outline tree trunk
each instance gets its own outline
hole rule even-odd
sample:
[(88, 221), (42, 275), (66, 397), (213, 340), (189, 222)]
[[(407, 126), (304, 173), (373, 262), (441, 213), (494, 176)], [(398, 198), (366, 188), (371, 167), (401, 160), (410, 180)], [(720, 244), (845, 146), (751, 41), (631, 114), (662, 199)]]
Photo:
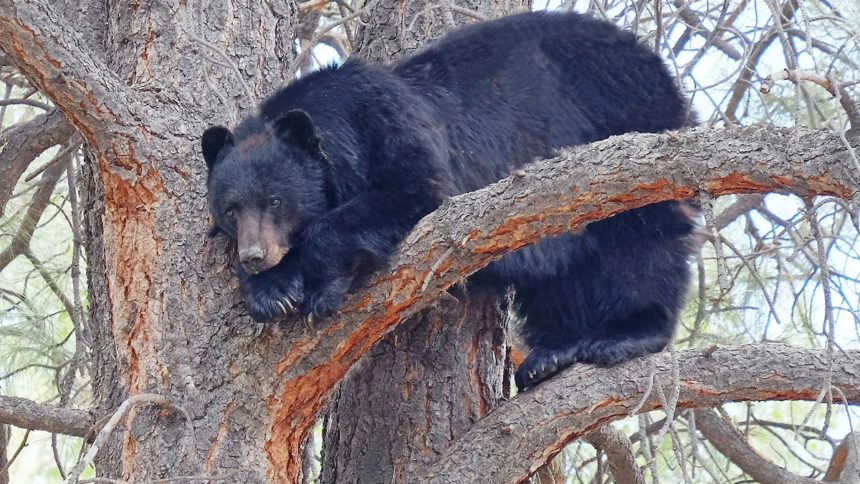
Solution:
[(333, 401), (325, 428), (322, 474), (322, 482), (403, 482), (420, 467), (437, 459), (450, 443), (488, 413), (504, 395), (505, 381), (503, 371), (506, 354), (504, 318), (493, 293), (479, 293), (444, 297), (428, 309), (412, 317), (371, 351), (340, 386)]

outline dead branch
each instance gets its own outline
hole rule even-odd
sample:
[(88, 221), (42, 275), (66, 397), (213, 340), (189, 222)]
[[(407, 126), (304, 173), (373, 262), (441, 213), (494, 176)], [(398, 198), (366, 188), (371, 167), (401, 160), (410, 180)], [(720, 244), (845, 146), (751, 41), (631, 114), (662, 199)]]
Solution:
[(29, 250), (30, 242), (40, 219), (49, 202), (55, 186), (65, 169), (64, 165), (54, 165), (44, 172), (36, 190), (24, 215), (20, 226), (12, 241), (0, 254), (0, 271), (19, 255), (26, 254)]
[[(585, 366), (574, 367), (501, 405), (491, 414), (476, 424), (444, 453), (440, 460), (415, 477), (415, 481), (446, 483), (471, 482), (517, 482), (524, 479), (571, 441), (585, 435), (595, 428), (625, 417), (645, 398), (646, 402), (638, 411), (647, 412), (661, 407), (658, 398), (646, 394), (646, 383), (655, 369), (662, 377), (665, 392), (670, 391), (672, 365), (670, 353), (662, 353), (607, 369)], [(727, 348), (691, 349), (677, 352), (681, 378), (678, 406), (686, 408), (708, 408), (732, 401), (795, 400), (815, 400), (821, 375), (829, 368), (823, 352), (780, 344), (766, 343)], [(860, 369), (860, 351), (852, 350), (835, 356), (833, 380), (843, 389), (847, 403), (860, 404), (860, 384), (856, 377)]]
[(74, 129), (59, 110), (48, 114), (42, 114), (25, 123), (21, 123), (6, 131), (0, 136), (0, 144), (4, 145), (0, 156), (0, 215), (5, 211), (5, 207), (13, 192), (15, 185), (33, 160), (44, 151), (53, 146), (60, 144), (65, 144), (74, 133)]
[(765, 78), (760, 87), (760, 91), (764, 94), (768, 94), (778, 80), (787, 80), (797, 85), (802, 81), (806, 81), (811, 82), (825, 89), (832, 95), (838, 99), (840, 104), (847, 116), (852, 129), (860, 129), (860, 109), (851, 97), (847, 90), (837, 82), (830, 78), (811, 72), (798, 69), (784, 69), (784, 70), (772, 73)]
[(733, 86), (732, 93), (724, 113), (733, 124), (738, 122), (737, 110), (747, 91), (752, 85), (751, 80), (761, 57), (773, 41), (777, 38), (779, 31), (790, 26), (790, 22), (794, 17), (799, 5), (798, 0), (787, 0), (783, 5), (779, 17), (774, 19), (775, 25), (770, 28), (752, 48), (744, 64), (742, 73)]
[(85, 437), (90, 431), (94, 422), (94, 418), (92, 414), (86, 411), (40, 404), (23, 398), (4, 396), (0, 396), (0, 423), (12, 425), (20, 428), (53, 432), (80, 437)]
[(747, 195), (739, 195), (734, 203), (715, 216), (715, 225), (718, 230), (722, 230), (738, 218), (752, 210), (761, 206), (765, 195), (759, 194), (749, 194)]
[(172, 406), (167, 398), (161, 395), (153, 394), (139, 394), (128, 398), (119, 406), (105, 425), (99, 432), (92, 444), (84, 456), (69, 472), (68, 476), (65, 480), (65, 484), (72, 484), (77, 483), (81, 473), (91, 463), (101, 447), (105, 445), (111, 434), (131, 409), (136, 406), (147, 405), (157, 405), (168, 408), (172, 408)]

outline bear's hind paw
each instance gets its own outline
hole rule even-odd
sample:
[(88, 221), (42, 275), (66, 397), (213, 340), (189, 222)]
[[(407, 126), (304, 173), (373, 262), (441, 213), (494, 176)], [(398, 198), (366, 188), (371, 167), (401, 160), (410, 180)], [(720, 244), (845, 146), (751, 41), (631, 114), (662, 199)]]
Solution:
[(519, 391), (521, 392), (530, 387), (532, 387), (563, 369), (577, 362), (576, 353), (568, 350), (559, 350), (536, 348), (530, 353), (516, 371), (515, 378), (515, 382)]

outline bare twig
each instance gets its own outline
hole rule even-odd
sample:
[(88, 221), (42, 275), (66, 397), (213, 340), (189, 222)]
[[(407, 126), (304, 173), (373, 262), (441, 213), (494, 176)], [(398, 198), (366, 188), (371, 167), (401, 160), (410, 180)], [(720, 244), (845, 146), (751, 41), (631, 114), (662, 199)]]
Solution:
[(29, 182), (55, 164), (68, 162), (70, 156), (78, 150), (81, 146), (82, 141), (79, 136), (74, 135), (66, 142), (64, 147), (49, 161), (29, 174), (24, 179), (25, 182)]
[(68, 139), (74, 134), (74, 129), (64, 118), (61, 112), (55, 111), (49, 114), (42, 114), (27, 122), (16, 125), (0, 134), (0, 142), (3, 146), (3, 150), (0, 154), (0, 215), (4, 212), (16, 184), (29, 165), (40, 153), (57, 144), (66, 144)]
[(853, 129), (860, 129), (860, 110), (847, 91), (833, 79), (814, 73), (799, 69), (785, 69), (783, 70), (769, 74), (762, 82), (760, 89), (763, 94), (768, 94), (776, 82), (783, 80), (787, 80), (795, 84), (805, 81), (811, 82), (827, 90), (830, 94), (837, 98), (839, 103), (847, 115), (850, 124)]
[(54, 165), (45, 172), (39, 182), (38, 187), (31, 200), (30, 204), (12, 241), (0, 254), (0, 270), (6, 267), (12, 260), (28, 251), (30, 242), (35, 231), (39, 220), (48, 205), (55, 186), (65, 167), (61, 165)]
[(53, 106), (35, 100), (29, 99), (2, 99), (0, 102), (0, 106), (20, 105), (24, 105), (34, 107), (41, 109), (45, 111), (53, 111)]
[[(9, 469), (26, 445), (27, 445), (31, 429), (26, 429), (24, 434), (19, 445), (14, 452), (11, 457), (9, 457), (5, 464), (0, 470), (0, 475), (7, 474)], [(0, 451), (5, 455), (6, 450), (5, 445)]]

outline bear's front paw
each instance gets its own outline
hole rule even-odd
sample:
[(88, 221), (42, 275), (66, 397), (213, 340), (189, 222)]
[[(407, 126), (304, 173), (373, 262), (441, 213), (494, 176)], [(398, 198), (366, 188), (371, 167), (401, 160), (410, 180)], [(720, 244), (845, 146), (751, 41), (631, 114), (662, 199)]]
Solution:
[(242, 284), (243, 294), (248, 312), (253, 319), (259, 322), (267, 322), (287, 315), (296, 313), (303, 303), (304, 299), (304, 284), (301, 275), (296, 271), (285, 271), (275, 268), (269, 271), (265, 271), (257, 275), (247, 277)]
[(577, 362), (574, 351), (566, 350), (559, 350), (540, 348), (535, 348), (526, 358), (516, 371), (515, 378), (515, 382), (519, 391), (521, 392), (528, 388), (532, 387), (561, 370)]
[(303, 307), (303, 315), (308, 321), (321, 320), (334, 314), (340, 307), (350, 287), (351, 279), (347, 277), (339, 277), (312, 289), (308, 290)]

